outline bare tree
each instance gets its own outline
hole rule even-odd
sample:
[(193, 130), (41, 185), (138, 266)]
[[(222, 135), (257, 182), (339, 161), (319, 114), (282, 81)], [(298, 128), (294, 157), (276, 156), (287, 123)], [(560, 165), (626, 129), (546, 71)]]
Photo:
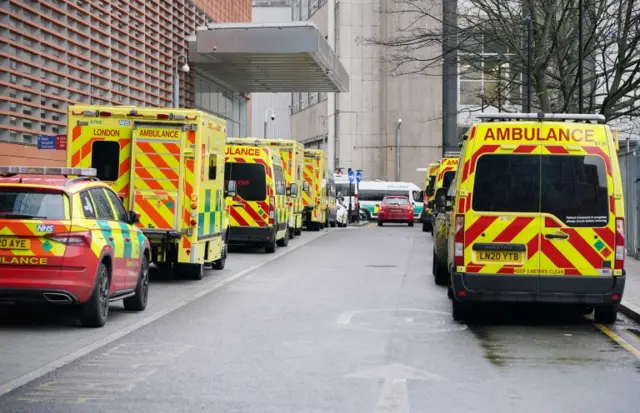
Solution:
[[(527, 73), (531, 73), (532, 95), (532, 110), (548, 112), (577, 112), (580, 81), (578, 77), (579, 47), (581, 42), (583, 49), (583, 106), (586, 112), (604, 114), (608, 120), (640, 115), (640, 94), (635, 91), (640, 85), (640, 0), (584, 0), (583, 39), (579, 43), (579, 0), (458, 0), (457, 24), (443, 28), (442, 13), (442, 0), (394, 0), (392, 7), (381, 12), (404, 15), (401, 21), (411, 21), (387, 38), (362, 39), (365, 44), (374, 44), (387, 47), (393, 75), (422, 73), (432, 75), (434, 67), (442, 65), (444, 52), (435, 55), (422, 53), (424, 49), (451, 50), (445, 46), (453, 41), (458, 58), (461, 90), (474, 106), (491, 105), (507, 111), (521, 110), (526, 94)], [(527, 26), (530, 22), (532, 43), (527, 42)], [(436, 20), (440, 25), (424, 24)]]

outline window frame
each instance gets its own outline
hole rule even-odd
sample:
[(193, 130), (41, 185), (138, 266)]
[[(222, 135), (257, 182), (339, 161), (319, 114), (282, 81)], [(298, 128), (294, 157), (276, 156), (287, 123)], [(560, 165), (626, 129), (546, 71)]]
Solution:
[[(103, 188), (106, 193), (107, 193), (107, 197), (111, 205), (113, 212), (115, 212), (115, 219), (119, 222), (129, 223), (127, 210), (122, 202), (116, 193), (112, 189), (108, 188)], [(118, 218), (118, 207), (122, 208), (123, 215), (123, 219)]]
[[(108, 197), (104, 192), (106, 188), (100, 187), (93, 187), (88, 189), (89, 194), (91, 198), (96, 209), (97, 214), (95, 219), (103, 221), (117, 221), (114, 212), (113, 207), (112, 207)], [(94, 196), (94, 191), (101, 191), (107, 202), (107, 204), (111, 213), (111, 219), (101, 218), (98, 209), (99, 209), (98, 204)]]

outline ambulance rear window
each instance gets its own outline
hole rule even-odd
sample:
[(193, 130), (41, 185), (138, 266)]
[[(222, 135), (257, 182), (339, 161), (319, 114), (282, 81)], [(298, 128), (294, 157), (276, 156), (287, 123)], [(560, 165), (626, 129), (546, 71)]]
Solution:
[(64, 194), (57, 192), (38, 192), (12, 189), (8, 190), (0, 191), (0, 219), (38, 219), (61, 220), (65, 220), (65, 209)]
[(448, 171), (444, 173), (443, 180), (443, 186), (441, 187), (448, 189), (451, 183), (455, 176), (456, 171)]
[(235, 180), (237, 184), (237, 194), (246, 201), (262, 201), (266, 199), (266, 175), (264, 166), (260, 164), (238, 163), (225, 163), (225, 182), (231, 180)]

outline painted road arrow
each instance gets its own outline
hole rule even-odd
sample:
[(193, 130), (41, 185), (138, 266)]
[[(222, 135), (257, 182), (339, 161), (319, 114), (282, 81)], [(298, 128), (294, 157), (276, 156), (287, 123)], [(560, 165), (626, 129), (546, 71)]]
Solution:
[(347, 378), (383, 379), (384, 381), (381, 393), (377, 404), (376, 413), (410, 413), (410, 408), (407, 385), (407, 380), (419, 380), (423, 381), (432, 380), (444, 380), (440, 376), (433, 374), (397, 363), (376, 367), (360, 371), (347, 375)]

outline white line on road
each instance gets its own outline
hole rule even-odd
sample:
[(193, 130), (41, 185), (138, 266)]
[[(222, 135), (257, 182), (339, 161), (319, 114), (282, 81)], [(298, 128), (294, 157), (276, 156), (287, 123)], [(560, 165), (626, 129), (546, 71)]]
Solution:
[(32, 371), (3, 385), (0, 391), (0, 395), (5, 394), (60, 368), (92, 352), (117, 340), (171, 313), (204, 296), (217, 290), (275, 260), (280, 258), (317, 239), (334, 231), (332, 229), (321, 233), (316, 237), (300, 244), (287, 248), (283, 253), (272, 256), (261, 263), (241, 271), (224, 280), (203, 289), (172, 306), (159, 311), (139, 321), (86, 346), (64, 356), (42, 367)]

